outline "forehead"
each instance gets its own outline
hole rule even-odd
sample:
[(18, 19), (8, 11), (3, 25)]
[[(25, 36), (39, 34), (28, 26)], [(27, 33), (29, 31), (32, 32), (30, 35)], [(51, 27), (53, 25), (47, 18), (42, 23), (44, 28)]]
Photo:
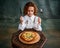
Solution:
[(34, 10), (34, 7), (30, 6), (29, 8), (28, 6), (28, 10)]

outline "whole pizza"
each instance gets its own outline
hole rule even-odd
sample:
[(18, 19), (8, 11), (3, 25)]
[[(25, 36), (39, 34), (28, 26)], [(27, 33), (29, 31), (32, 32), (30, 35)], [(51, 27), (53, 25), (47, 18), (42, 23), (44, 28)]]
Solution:
[(27, 31), (21, 34), (21, 38), (26, 41), (31, 41), (35, 38), (36, 34), (35, 32), (29, 32)]
[(27, 44), (32, 44), (38, 42), (40, 39), (40, 37), (38, 33), (33, 31), (25, 31), (21, 33), (20, 32), (19, 39), (20, 41)]

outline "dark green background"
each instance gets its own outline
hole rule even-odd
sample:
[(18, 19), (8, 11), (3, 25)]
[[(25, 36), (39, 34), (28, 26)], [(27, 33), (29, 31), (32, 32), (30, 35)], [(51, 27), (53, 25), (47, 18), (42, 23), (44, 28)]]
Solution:
[[(11, 39), (12, 33), (16, 32), (18, 27), (19, 22), (19, 18), (22, 14), (23, 16), (23, 9), (25, 4), (30, 1), (34, 2), (37, 6), (39, 10), (38, 9), (38, 14), (37, 15), (41, 17), (42, 21), (42, 25), (43, 31), (47, 38), (48, 39), (46, 44), (45, 44), (44, 48), (60, 48), (60, 0), (0, 0), (0, 48), (11, 48)], [(43, 11), (41, 14), (40, 10), (42, 7)]]

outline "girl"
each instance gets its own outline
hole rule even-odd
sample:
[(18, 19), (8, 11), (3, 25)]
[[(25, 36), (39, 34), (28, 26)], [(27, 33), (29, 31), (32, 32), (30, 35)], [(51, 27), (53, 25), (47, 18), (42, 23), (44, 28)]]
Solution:
[(24, 7), (24, 18), (22, 15), (20, 18), (20, 23), (18, 27), (18, 30), (24, 30), (26, 28), (27, 29), (31, 29), (32, 28), (38, 31), (42, 31), (41, 22), (41, 18), (35, 15), (37, 15), (37, 8), (35, 4), (31, 2), (28, 2)]

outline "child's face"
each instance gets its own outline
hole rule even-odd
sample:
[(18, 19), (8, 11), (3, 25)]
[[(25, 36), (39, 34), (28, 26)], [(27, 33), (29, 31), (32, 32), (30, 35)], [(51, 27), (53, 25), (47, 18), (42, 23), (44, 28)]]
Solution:
[(30, 6), (28, 9), (27, 15), (30, 16), (34, 15), (34, 7)]

